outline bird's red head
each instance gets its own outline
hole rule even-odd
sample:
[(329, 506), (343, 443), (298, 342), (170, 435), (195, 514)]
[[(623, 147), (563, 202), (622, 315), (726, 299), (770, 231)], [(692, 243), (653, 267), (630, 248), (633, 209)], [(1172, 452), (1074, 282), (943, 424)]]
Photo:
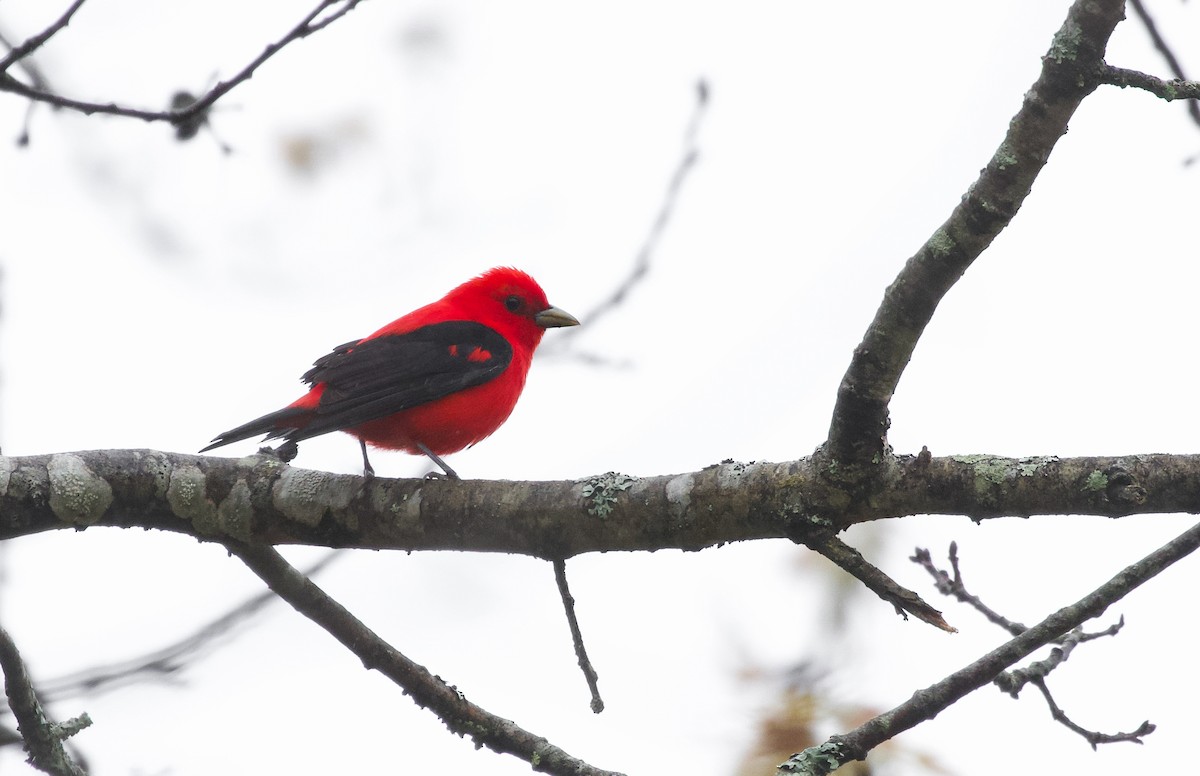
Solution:
[(519, 343), (531, 350), (539, 343), (546, 328), (578, 325), (578, 321), (571, 315), (550, 305), (542, 288), (531, 276), (517, 269), (509, 267), (498, 267), (487, 271), (450, 291), (442, 301), (451, 306), (469, 312), (472, 318), (488, 325), (515, 343)]

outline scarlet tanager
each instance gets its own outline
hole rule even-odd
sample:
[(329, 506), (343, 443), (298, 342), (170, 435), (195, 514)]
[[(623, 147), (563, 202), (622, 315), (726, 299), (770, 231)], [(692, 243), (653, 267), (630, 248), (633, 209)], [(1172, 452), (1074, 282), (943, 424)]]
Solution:
[(490, 270), (458, 286), (441, 299), (401, 317), (363, 339), (343, 344), (319, 359), (302, 378), (312, 388), (292, 404), (218, 435), (202, 452), (262, 434), (291, 444), (333, 431), (344, 431), (360, 439), (366, 476), (375, 474), (367, 457), (367, 445), (429, 456), (452, 479), (458, 476), (439, 456), (462, 450), (491, 435), (509, 417), (523, 389), (534, 352), (547, 328), (579, 325), (578, 319), (548, 303), (545, 293), (532, 277), (514, 268), (499, 267)]

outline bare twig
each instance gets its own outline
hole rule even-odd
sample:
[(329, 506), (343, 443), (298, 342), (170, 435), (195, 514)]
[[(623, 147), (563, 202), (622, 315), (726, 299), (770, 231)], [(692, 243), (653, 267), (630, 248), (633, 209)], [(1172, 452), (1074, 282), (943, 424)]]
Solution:
[(0, 627), (0, 669), (4, 673), (5, 691), (31, 762), (38, 769), (54, 776), (85, 776), (85, 771), (77, 765), (64, 748), (63, 743), (65, 739), (92, 723), (85, 714), (61, 724), (52, 723), (47, 719), (17, 647), (7, 632)]
[(833, 736), (824, 743), (793, 756), (779, 768), (783, 772), (824, 776), (845, 762), (864, 759), (873, 748), (924, 721), (931, 719), (969, 693), (989, 683), (1003, 670), (1040, 648), (1055, 641), (1065, 633), (1104, 612), (1107, 607), (1175, 563), (1200, 548), (1200, 524), (1196, 524), (1164, 546), (1124, 569), (1107, 582), (1072, 605), (1063, 608), (998, 648), (935, 684), (917, 692), (907, 701), (869, 721), (847, 734)]
[(15, 63), (26, 57), (38, 49), (52, 37), (67, 26), (76, 12), (86, 0), (76, 0), (67, 9), (62, 16), (40, 33), (29, 38), (22, 43), (11, 48), (9, 54), (0, 59), (0, 72), (4, 72)]
[(598, 675), (587, 655), (575, 610), (575, 601), (569, 590), (567, 580), (564, 559), (554, 559), (553, 565), (557, 586), (562, 600), (579, 666), (585, 677), (591, 696), (591, 710), (598, 714), (604, 710), (604, 703), (598, 691)]
[(950, 544), (949, 557), (953, 571), (953, 577), (936, 567), (928, 550), (923, 548), (917, 548), (910, 560), (920, 565), (934, 577), (936, 590), (944, 595), (950, 596), (961, 602), (969, 604), (993, 623), (998, 625), (1014, 636), (1018, 635), (1028, 629), (1024, 625), (1009, 620), (985, 605), (980, 599), (967, 591), (961, 577), (958, 561), (956, 541)]
[(286, 562), (272, 547), (230, 542), (227, 547), (284, 600), (331, 635), (362, 660), (365, 667), (379, 671), (393, 681), (421, 707), (431, 709), (453, 733), (472, 738), (477, 746), (485, 746), (499, 753), (512, 754), (532, 764), (537, 770), (561, 776), (621, 776), (592, 766), (570, 755), (544, 738), (537, 736), (467, 700), (463, 693), (405, 656), (378, 636), (337, 602)]
[[(0, 68), (0, 91), (6, 91), (23, 96), (31, 100), (77, 111), (86, 115), (99, 114), (113, 115), (152, 121), (165, 121), (177, 126), (192, 123), (207, 112), (216, 101), (240, 84), (250, 79), (259, 67), (285, 47), (322, 29), (353, 10), (362, 0), (324, 0), (281, 38), (270, 44), (254, 59), (228, 80), (219, 82), (204, 94), (185, 107), (165, 111), (134, 108), (113, 103), (103, 103), (70, 98), (39, 89), (35, 86), (23, 83)], [(53, 26), (38, 36), (47, 38), (55, 32)], [(23, 44), (13, 51), (24, 48), (28, 44)]]
[(1048, 705), (1053, 719), (1087, 740), (1095, 751), (1099, 744), (1106, 743), (1129, 742), (1143, 744), (1142, 738), (1153, 732), (1157, 727), (1146, 719), (1135, 731), (1107, 734), (1086, 729), (1071, 720), (1057, 704), (1047, 687), (1044, 678), (1031, 681), (1042, 693)]
[[(1123, 616), (1115, 624), (1101, 631), (1089, 633), (1078, 627), (1051, 642), (1056, 645), (1047, 658), (1030, 664), (1026, 667), (1000, 673), (992, 682), (1002, 691), (1016, 698), (1027, 683), (1037, 686), (1048, 703), (1054, 719), (1086, 739), (1094, 749), (1098, 744), (1125, 741), (1141, 742), (1141, 738), (1155, 729), (1148, 721), (1131, 733), (1107, 734), (1083, 728), (1071, 720), (1055, 701), (1046, 683), (1048, 675), (1066, 661), (1077, 645), (1102, 637), (1115, 636), (1124, 626)], [(953, 577), (936, 567), (926, 549), (918, 548), (911, 560), (925, 568), (934, 578), (938, 591), (969, 604), (1012, 635), (1017, 636), (1026, 631), (1026, 627), (1004, 617), (985, 605), (979, 598), (967, 592), (959, 568), (956, 543), (951, 542), (949, 556), (953, 571)]]

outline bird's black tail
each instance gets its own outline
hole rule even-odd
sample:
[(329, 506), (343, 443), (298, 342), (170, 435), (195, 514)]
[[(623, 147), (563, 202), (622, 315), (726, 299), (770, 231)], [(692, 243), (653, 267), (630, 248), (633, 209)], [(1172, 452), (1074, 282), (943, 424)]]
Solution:
[(286, 407), (258, 418), (228, 431), (223, 432), (213, 439), (212, 443), (200, 450), (201, 453), (231, 443), (262, 435), (267, 439), (276, 438), (284, 438), (290, 440), (293, 434), (301, 429), (306, 423), (306, 419), (313, 414), (311, 410), (298, 407)]

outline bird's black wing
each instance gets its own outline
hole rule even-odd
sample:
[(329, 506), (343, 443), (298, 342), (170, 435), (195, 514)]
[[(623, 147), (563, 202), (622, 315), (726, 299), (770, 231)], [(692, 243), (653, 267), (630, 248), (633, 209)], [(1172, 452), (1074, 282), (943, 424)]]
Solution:
[(318, 360), (302, 379), (311, 384), (324, 383), (325, 387), (314, 416), (302, 427), (285, 434), (290, 441), (298, 441), (336, 430), (342, 430), (438, 399), (453, 393), (488, 382), (501, 374), (512, 361), (513, 349), (509, 342), (494, 330), (480, 323), (469, 321), (453, 321), (433, 324), (402, 334), (380, 336), (343, 345)]

